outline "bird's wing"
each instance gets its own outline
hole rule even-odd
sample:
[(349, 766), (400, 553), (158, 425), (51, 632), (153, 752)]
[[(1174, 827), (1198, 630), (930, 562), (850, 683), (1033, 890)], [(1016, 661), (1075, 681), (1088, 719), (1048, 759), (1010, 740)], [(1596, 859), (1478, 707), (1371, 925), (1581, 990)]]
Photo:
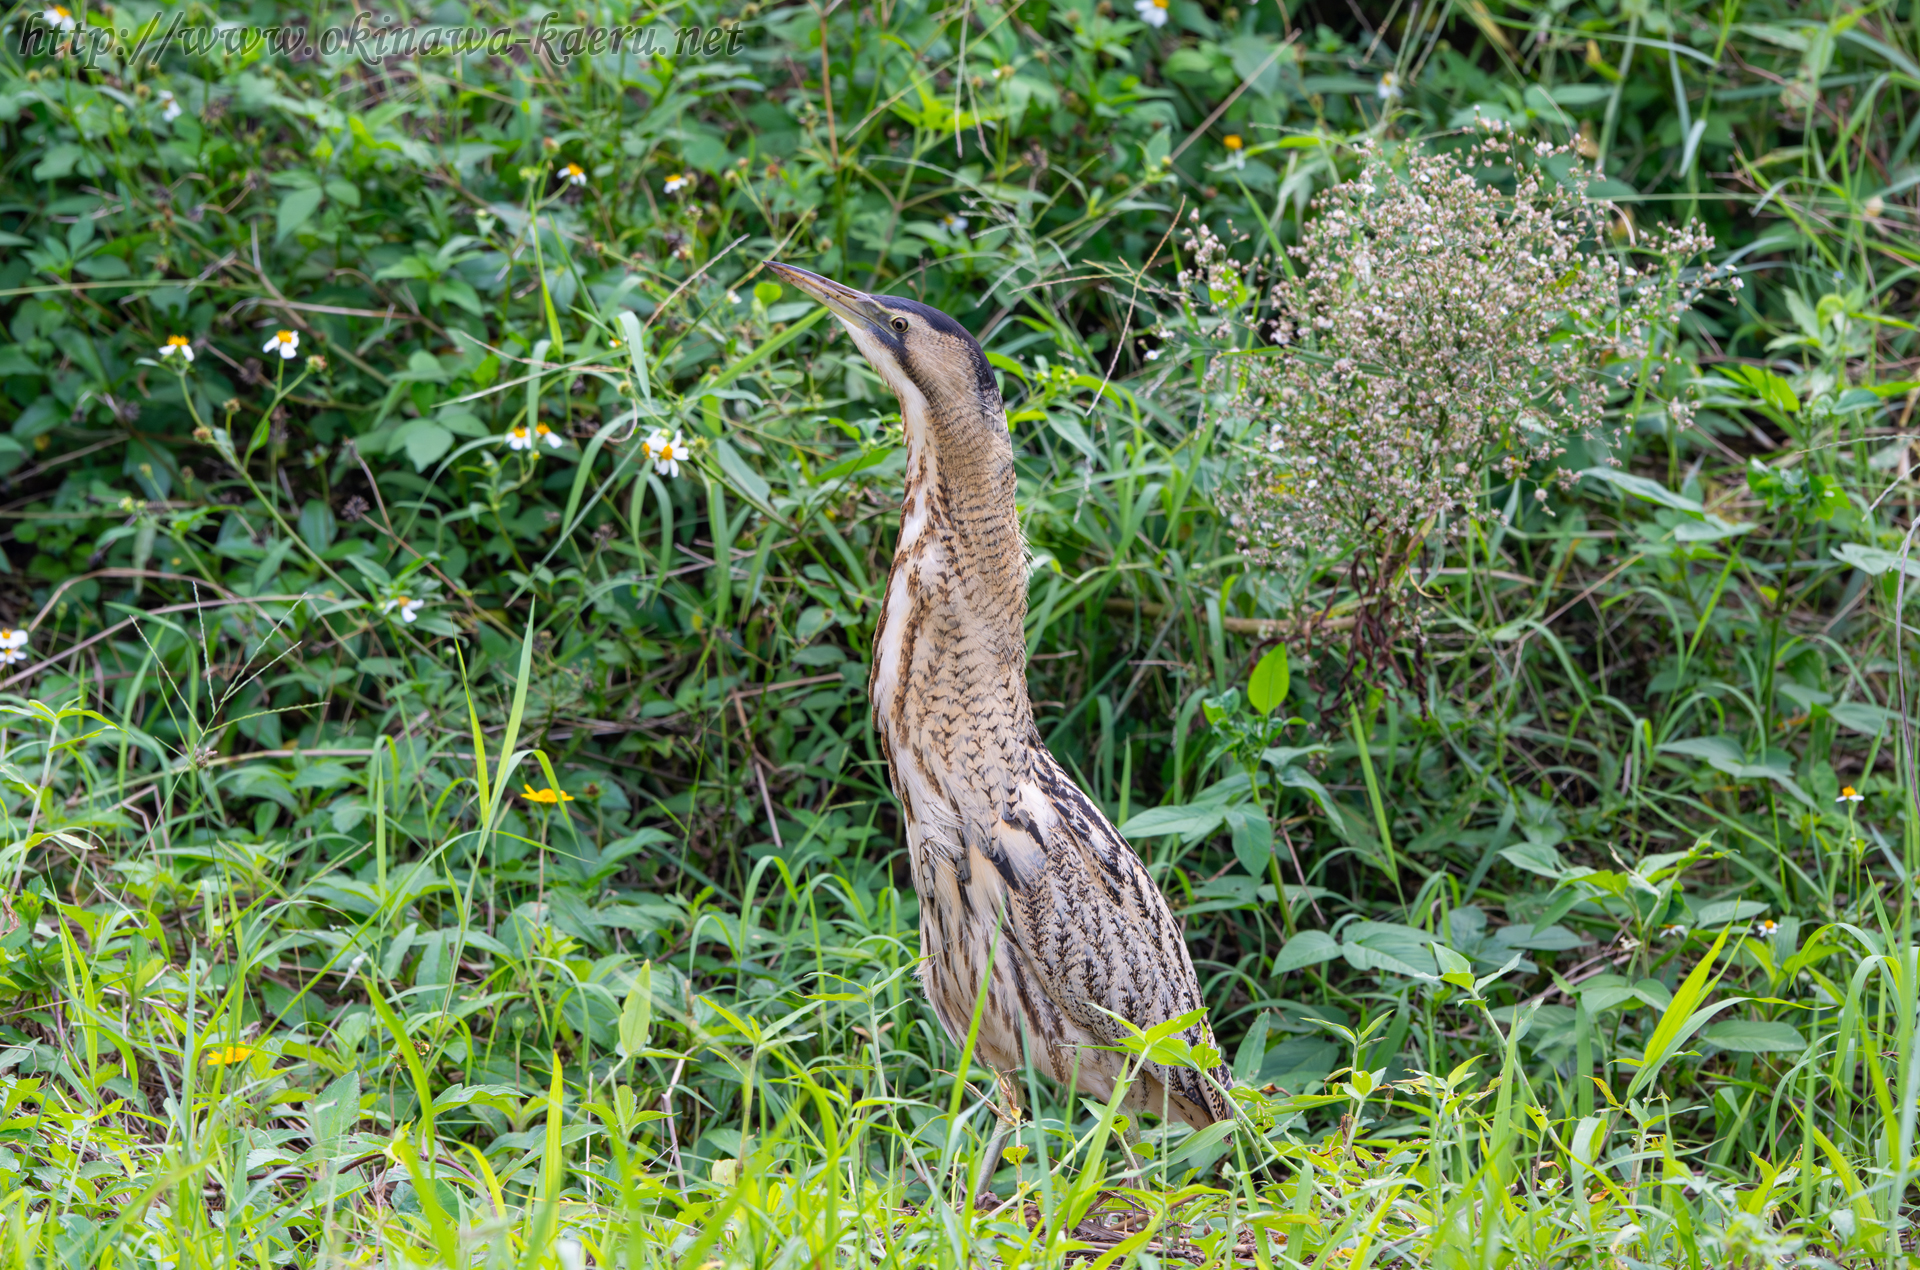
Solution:
[[(1010, 933), (1043, 989), (1060, 1010), (1097, 1038), (1113, 1042), (1126, 1033), (1103, 1009), (1145, 1029), (1203, 1008), (1200, 990), (1180, 926), (1135, 851), (1044, 750), (1033, 771), (1034, 789), (1017, 805), (1004, 809), (986, 851), (1008, 886)], [(1223, 1099), (1198, 1073), (1186, 1069), (1154, 1070), (1172, 1092), (1219, 1118), (1228, 1114)], [(1204, 1019), (1183, 1033), (1191, 1045), (1214, 1042)]]

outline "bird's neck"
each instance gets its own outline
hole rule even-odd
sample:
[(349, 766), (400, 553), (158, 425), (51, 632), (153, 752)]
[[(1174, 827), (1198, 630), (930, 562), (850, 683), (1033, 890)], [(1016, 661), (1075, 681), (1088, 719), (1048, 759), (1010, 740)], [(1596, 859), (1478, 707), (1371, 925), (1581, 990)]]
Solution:
[(1015, 762), (1033, 734), (1025, 671), (1026, 553), (1015, 504), (1011, 450), (1002, 420), (984, 444), (941, 446), (941, 430), (930, 426), (924, 411), (904, 410), (908, 447), (901, 530), (875, 641), (873, 682), (876, 722), (896, 756), (902, 744), (934, 754), (963, 752), (989, 767)]

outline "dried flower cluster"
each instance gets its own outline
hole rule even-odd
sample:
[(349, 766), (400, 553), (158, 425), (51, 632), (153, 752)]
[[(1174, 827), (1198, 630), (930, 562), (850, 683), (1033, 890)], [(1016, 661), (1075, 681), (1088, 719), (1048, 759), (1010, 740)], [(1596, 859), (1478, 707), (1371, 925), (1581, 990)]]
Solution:
[[(1632, 248), (1638, 264), (1606, 248), (1616, 213), (1585, 194), (1588, 179), (1568, 149), (1534, 144), (1497, 129), (1460, 153), (1411, 155), (1397, 162), (1372, 152), (1355, 178), (1323, 193), (1297, 247), (1294, 271), (1274, 282), (1265, 330), (1277, 352), (1234, 360), (1240, 406), (1266, 426), (1255, 473), (1235, 507), (1244, 548), (1268, 565), (1306, 556), (1353, 561), (1362, 593), (1390, 589), (1424, 542), (1486, 514), (1489, 481), (1511, 481), (1562, 454), (1567, 437), (1600, 431), (1612, 382), (1600, 372), (1609, 359), (1637, 358), (1715, 279), (1712, 271), (1685, 267), (1712, 243), (1697, 226), (1641, 233)], [(1191, 242), (1195, 271), (1216, 290), (1226, 279), (1206, 240)], [(1570, 172), (1556, 180), (1549, 163)]]

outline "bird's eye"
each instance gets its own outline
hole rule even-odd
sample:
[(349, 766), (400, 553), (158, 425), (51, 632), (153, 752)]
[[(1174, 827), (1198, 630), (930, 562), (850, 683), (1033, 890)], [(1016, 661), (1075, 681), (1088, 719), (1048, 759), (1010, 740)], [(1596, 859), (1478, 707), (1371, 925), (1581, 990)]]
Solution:
[(890, 324), (893, 330), (898, 333), (903, 334), (909, 330), (910, 325), (909, 320), (903, 317), (897, 316), (891, 319)]

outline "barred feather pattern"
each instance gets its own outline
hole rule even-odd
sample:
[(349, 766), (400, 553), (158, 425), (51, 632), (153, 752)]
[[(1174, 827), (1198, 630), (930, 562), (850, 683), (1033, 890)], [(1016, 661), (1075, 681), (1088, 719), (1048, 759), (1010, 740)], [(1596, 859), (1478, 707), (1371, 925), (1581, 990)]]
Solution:
[[(975, 375), (966, 353), (986, 365), (970, 337), (927, 332), (904, 368), (855, 330), (855, 338), (901, 399), (909, 452), (901, 531), (875, 638), (871, 688), (874, 721), (905, 816), (913, 882), (921, 899), (922, 984), (945, 1031), (960, 1043), (980, 1010), (976, 1052), (986, 1064), (1018, 1081), (1027, 1067), (1090, 1096), (1106, 1100), (1131, 1057), (1105, 1049), (1126, 1033), (1106, 1010), (1144, 1029), (1202, 1008), (1198, 983), (1179, 923), (1135, 852), (1046, 749), (1034, 725), (1025, 675), (1026, 553), (1015, 504), (1014, 464), (1004, 412), (989, 375)], [(1209, 1081), (1190, 1069), (1147, 1064), (1129, 1091), (1127, 1105), (1201, 1126), (1229, 1116), (1223, 1067)], [(1183, 1033), (1191, 1044), (1213, 1043), (1204, 1020)], [(935, 338), (953, 339), (952, 355), (928, 355)]]

